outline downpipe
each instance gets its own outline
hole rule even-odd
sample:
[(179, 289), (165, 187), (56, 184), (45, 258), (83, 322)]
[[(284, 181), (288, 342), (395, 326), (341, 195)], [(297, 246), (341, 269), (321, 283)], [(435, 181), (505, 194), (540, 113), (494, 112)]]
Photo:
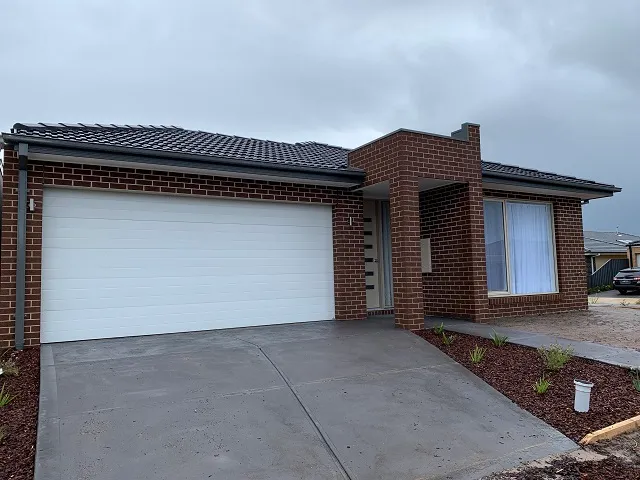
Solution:
[(27, 184), (28, 176), (27, 172), (28, 150), (28, 144), (20, 143), (18, 147), (19, 160), (18, 183), (18, 207), (17, 230), (17, 252), (16, 275), (16, 302), (15, 325), (15, 348), (22, 351), (24, 347), (25, 300), (26, 284), (26, 253), (27, 207)]

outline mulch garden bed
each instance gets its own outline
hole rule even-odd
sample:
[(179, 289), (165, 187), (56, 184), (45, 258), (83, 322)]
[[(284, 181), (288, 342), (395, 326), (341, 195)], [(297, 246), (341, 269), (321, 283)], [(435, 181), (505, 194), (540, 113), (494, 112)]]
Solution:
[(10, 403), (0, 409), (0, 429), (5, 433), (0, 443), (0, 480), (32, 480), (35, 461), (40, 374), (38, 348), (28, 348), (22, 351), (5, 351), (0, 360), (14, 359), (20, 371), (17, 375), (0, 375), (0, 389), (4, 383), (4, 392), (16, 397)]
[[(547, 372), (546, 376), (552, 383), (545, 394), (537, 394), (532, 387), (544, 372), (543, 362), (536, 349), (507, 343), (501, 347), (494, 346), (491, 340), (464, 334), (453, 333), (455, 339), (452, 345), (444, 346), (442, 338), (430, 330), (421, 330), (416, 333), (454, 359), (518, 405), (552, 426), (573, 440), (578, 441), (588, 433), (640, 414), (640, 393), (634, 389), (628, 369), (580, 358), (575, 356), (559, 371), (551, 374)], [(586, 380), (595, 383), (591, 393), (590, 411), (586, 413), (576, 413), (573, 408), (575, 387), (574, 379)], [(470, 351), (477, 345), (487, 349), (484, 359), (478, 364), (473, 364), (470, 359)]]

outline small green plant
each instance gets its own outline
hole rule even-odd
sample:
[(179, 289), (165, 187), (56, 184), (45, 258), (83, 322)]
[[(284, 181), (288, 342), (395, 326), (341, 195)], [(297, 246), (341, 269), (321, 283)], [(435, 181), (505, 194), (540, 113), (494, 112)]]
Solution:
[(543, 394), (547, 391), (551, 384), (551, 382), (543, 376), (537, 380), (533, 386), (534, 391), (538, 394)]
[(444, 326), (443, 322), (440, 323), (442, 324), (435, 326), (433, 330), (436, 335), (441, 335), (443, 334), (445, 329)]
[(0, 407), (3, 407), (10, 403), (11, 401), (15, 399), (15, 396), (11, 396), (7, 391), (5, 394), (5, 385), (4, 383), (1, 390), (0, 388)]
[(588, 289), (588, 294), (591, 294), (603, 292), (613, 290), (613, 285), (609, 284), (610, 285), (604, 285), (600, 286), (592, 287)]
[(636, 391), (640, 392), (640, 367), (630, 368), (630, 372), (632, 379), (632, 384)]
[(11, 359), (5, 360), (0, 360), (0, 368), (3, 372), (4, 375), (17, 376), (19, 373), (19, 368), (15, 361)]
[(494, 345), (498, 347), (504, 346), (509, 337), (506, 335), (498, 334), (494, 329), (493, 332), (491, 336), (491, 339)]
[(546, 370), (557, 371), (564, 367), (564, 366), (572, 357), (574, 352), (572, 346), (563, 347), (558, 344), (552, 344), (548, 347), (539, 347), (538, 351), (542, 358)]
[(590, 305), (591, 304), (597, 304), (599, 300), (600, 297), (594, 296), (589, 296), (591, 297), (588, 297)]
[(485, 348), (480, 347), (476, 344), (474, 349), (470, 351), (470, 358), (472, 363), (475, 364), (479, 364), (483, 359), (487, 349)]
[(455, 335), (453, 334), (448, 335), (444, 332), (443, 331), (442, 336), (444, 345), (448, 346), (452, 345), (455, 339)]

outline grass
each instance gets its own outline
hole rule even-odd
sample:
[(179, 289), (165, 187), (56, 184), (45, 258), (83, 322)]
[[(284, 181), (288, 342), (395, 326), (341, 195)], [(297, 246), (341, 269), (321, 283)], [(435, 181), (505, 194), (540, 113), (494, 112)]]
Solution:
[(0, 360), (0, 369), (2, 369), (4, 375), (17, 376), (19, 373), (19, 368), (15, 361), (11, 359), (5, 360)]
[(563, 347), (558, 344), (552, 344), (548, 347), (543, 346), (538, 348), (538, 351), (542, 358), (546, 370), (557, 371), (564, 367), (565, 364), (572, 358), (574, 351), (571, 346)]
[(11, 396), (8, 391), (5, 394), (5, 385), (4, 383), (1, 390), (0, 388), (0, 407), (3, 407), (7, 405), (13, 400), (15, 399), (15, 396)]
[(443, 343), (444, 345), (449, 346), (453, 344), (456, 336), (453, 334), (448, 335), (444, 332), (442, 333)]
[(493, 332), (491, 336), (491, 339), (493, 343), (496, 347), (500, 347), (506, 344), (507, 341), (509, 337), (506, 335), (498, 334), (494, 329)]
[(434, 328), (433, 330), (436, 335), (441, 335), (443, 334), (445, 329), (444, 326), (443, 322), (441, 322), (441, 324), (435, 327)]
[(486, 353), (487, 349), (485, 348), (480, 347), (476, 344), (474, 349), (470, 351), (470, 358), (472, 363), (475, 364), (479, 364), (483, 359)]
[(632, 383), (636, 391), (640, 392), (640, 367), (635, 367), (637, 368), (632, 368), (630, 369), (630, 373), (632, 377)]
[(546, 393), (551, 384), (551, 382), (543, 376), (541, 378), (536, 381), (536, 382), (533, 386), (534, 391), (538, 394), (540, 395)]

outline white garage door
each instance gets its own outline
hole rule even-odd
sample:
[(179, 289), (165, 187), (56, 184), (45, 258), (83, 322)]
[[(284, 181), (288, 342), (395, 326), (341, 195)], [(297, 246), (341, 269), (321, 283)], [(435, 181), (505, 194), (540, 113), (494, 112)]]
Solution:
[(332, 214), (329, 206), (178, 197), (155, 195), (56, 189), (44, 191), (41, 341), (48, 342), (192, 331), (245, 326), (334, 319), (332, 233)]

